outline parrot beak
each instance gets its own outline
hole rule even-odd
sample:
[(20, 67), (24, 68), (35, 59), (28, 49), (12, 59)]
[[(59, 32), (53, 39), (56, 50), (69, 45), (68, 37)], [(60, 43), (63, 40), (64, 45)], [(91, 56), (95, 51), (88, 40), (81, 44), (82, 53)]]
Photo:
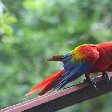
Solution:
[(53, 57), (48, 59), (48, 61), (61, 61), (65, 58), (64, 57), (63, 55), (56, 55), (58, 56), (53, 56)]

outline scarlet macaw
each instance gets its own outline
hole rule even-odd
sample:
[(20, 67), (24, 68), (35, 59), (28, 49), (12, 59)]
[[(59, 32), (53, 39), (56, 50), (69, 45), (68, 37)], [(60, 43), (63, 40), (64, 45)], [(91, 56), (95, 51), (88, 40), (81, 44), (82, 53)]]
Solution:
[(75, 49), (64, 55), (52, 56), (54, 57), (47, 59), (50, 61), (60, 61), (63, 63), (64, 69), (62, 70), (60, 70), (52, 74), (46, 78), (30, 90), (26, 95), (32, 94), (34, 92), (40, 89), (44, 89), (38, 94), (41, 95), (42, 95), (46, 93), (51, 91), (60, 89), (61, 88), (68, 83), (76, 79), (82, 75), (85, 74), (86, 79), (85, 80), (85, 81), (90, 83), (94, 88), (96, 88), (96, 84), (94, 80), (90, 77), (90, 73), (102, 72), (102, 76), (107, 79), (108, 82), (109, 80), (109, 78), (107, 72), (111, 72), (112, 70), (112, 42), (102, 42), (104, 43), (94, 44), (84, 44), (75, 48)]

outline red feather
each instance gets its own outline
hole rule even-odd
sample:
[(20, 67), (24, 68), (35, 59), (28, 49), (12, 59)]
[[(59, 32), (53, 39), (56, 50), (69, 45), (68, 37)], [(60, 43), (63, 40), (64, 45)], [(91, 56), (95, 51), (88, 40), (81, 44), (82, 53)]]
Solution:
[(64, 70), (60, 70), (56, 72), (47, 77), (38, 84), (31, 89), (25, 96), (27, 96), (35, 92), (40, 89), (45, 88), (50, 82), (54, 80), (60, 75), (64, 72)]
[(47, 93), (48, 92), (54, 88), (63, 78), (64, 77), (59, 77), (61, 76), (57, 77), (56, 76), (55, 80), (52, 80), (41, 92), (37, 95), (41, 95), (40, 96)]

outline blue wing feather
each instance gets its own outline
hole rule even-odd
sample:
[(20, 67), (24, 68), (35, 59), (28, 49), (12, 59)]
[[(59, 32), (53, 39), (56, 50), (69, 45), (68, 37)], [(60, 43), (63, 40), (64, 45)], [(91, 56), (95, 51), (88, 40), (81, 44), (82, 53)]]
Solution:
[(90, 63), (86, 62), (78, 63), (76, 64), (75, 62), (71, 61), (71, 57), (69, 54), (68, 57), (66, 57), (63, 61), (65, 72), (61, 75), (63, 76), (60, 76), (64, 78), (55, 86), (53, 90), (58, 89), (59, 89), (65, 85), (66, 84), (70, 82), (74, 79), (75, 79), (79, 77), (85, 73), (90, 69), (92, 65)]

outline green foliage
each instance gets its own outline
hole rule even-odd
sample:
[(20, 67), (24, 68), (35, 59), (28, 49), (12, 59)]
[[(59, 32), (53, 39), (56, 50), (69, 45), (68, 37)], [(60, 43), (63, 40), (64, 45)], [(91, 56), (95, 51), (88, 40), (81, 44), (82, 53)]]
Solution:
[[(2, 37), (7, 37), (11, 35), (12, 34), (12, 30), (10, 25), (12, 25), (10, 24), (16, 22), (16, 18), (12, 16), (9, 15), (9, 13), (5, 13), (1, 15), (0, 16), (0, 39), (2, 39)], [(4, 42), (4, 39), (3, 40)]]
[[(57, 63), (49, 63), (45, 60), (55, 54), (61, 54), (66, 53), (78, 45), (86, 43), (96, 43), (106, 41), (111, 41), (112, 35), (112, 14), (111, 16), (112, 9), (111, 4), (111, 0), (104, 0), (100, 1), (96, 0), (67, 0), (69, 1), (63, 0), (4, 0), (0, 0), (0, 7), (3, 3), (4, 8), (0, 8), (0, 68), (0, 108), (6, 107), (26, 100), (34, 97), (38, 94), (36, 93), (28, 97), (24, 96), (27, 91), (33, 86), (40, 81), (46, 76), (58, 69)], [(111, 112), (111, 104), (112, 98), (110, 94), (107, 94), (93, 100), (84, 102), (60, 111), (72, 112), (76, 111), (77, 112)]]

